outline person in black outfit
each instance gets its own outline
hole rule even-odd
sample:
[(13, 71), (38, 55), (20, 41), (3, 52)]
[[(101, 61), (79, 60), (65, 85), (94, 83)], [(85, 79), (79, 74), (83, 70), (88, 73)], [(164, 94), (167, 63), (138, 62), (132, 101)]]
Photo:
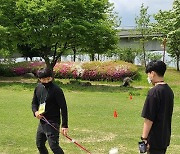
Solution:
[[(49, 145), (54, 154), (65, 154), (59, 145), (59, 132), (49, 125), (44, 121), (42, 119), (43, 116), (55, 127), (59, 130), (60, 126), (60, 123), (62, 123), (61, 132), (65, 135), (67, 135), (68, 127), (68, 114), (66, 102), (62, 89), (52, 82), (53, 78), (53, 74), (51, 70), (47, 68), (46, 68), (39, 70), (37, 74), (38, 77), (40, 82), (37, 86), (34, 91), (34, 94), (32, 102), (32, 110), (34, 115), (37, 119), (41, 119), (37, 130), (36, 143), (38, 149), (40, 153), (41, 154), (48, 154), (48, 151), (44, 143), (48, 140)], [(62, 115), (62, 122), (61, 121), (60, 122), (61, 116), (59, 115)]]
[(141, 139), (147, 146), (147, 153), (150, 154), (165, 154), (168, 146), (169, 146), (170, 142), (171, 132), (171, 123), (173, 110), (174, 102), (174, 95), (172, 90), (168, 85), (168, 84), (164, 82), (164, 76), (166, 69), (166, 65), (164, 62), (160, 61), (153, 61), (148, 64), (146, 68), (146, 72), (148, 76), (148, 81), (154, 85), (155, 86), (151, 89), (150, 89), (147, 95), (141, 116), (145, 119), (144, 122), (143, 131)]

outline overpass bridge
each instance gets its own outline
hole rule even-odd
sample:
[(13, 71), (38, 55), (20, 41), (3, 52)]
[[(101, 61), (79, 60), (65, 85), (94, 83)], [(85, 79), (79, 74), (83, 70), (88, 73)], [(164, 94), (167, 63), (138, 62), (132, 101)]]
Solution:
[[(120, 48), (127, 48), (129, 47), (134, 49), (138, 49), (142, 48), (142, 45), (140, 44), (140, 40), (142, 37), (142, 35), (137, 30), (133, 29), (121, 29), (119, 33), (119, 44)], [(156, 39), (152, 39), (155, 37), (160, 37), (163, 35), (159, 34), (153, 33), (155, 34), (151, 34), (146, 37), (150, 38), (148, 40), (145, 44), (145, 50), (148, 51), (163, 51), (164, 49), (162, 45), (162, 42)]]

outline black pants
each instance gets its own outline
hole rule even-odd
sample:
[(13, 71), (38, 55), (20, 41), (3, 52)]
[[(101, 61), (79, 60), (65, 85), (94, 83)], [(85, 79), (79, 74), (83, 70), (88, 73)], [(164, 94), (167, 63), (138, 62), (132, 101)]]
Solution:
[(151, 149), (146, 153), (149, 154), (165, 154), (166, 153), (166, 149), (161, 150), (157, 149)]
[[(63, 151), (59, 145), (59, 132), (52, 127), (46, 123), (42, 123), (40, 122), (37, 130), (36, 143), (38, 149), (40, 153), (41, 154), (48, 154), (48, 151), (45, 145), (46, 141), (48, 140), (49, 145), (54, 154), (64, 154), (64, 152)], [(56, 127), (59, 131), (59, 124), (57, 124), (53, 123), (52, 125)]]

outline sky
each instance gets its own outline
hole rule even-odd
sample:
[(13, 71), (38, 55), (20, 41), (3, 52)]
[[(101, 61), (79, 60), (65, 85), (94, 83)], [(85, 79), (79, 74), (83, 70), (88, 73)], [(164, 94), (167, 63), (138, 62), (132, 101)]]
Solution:
[[(143, 2), (145, 7), (149, 6), (148, 7), (148, 14), (152, 15), (157, 13), (160, 10), (169, 10), (173, 7), (172, 6), (174, 0), (109, 0), (109, 2), (114, 3), (114, 11), (117, 12), (119, 17), (121, 17), (121, 27), (126, 28), (131, 28), (135, 26), (135, 17), (138, 16), (139, 16), (140, 8)], [(151, 21), (153, 21), (153, 17), (151, 17)]]

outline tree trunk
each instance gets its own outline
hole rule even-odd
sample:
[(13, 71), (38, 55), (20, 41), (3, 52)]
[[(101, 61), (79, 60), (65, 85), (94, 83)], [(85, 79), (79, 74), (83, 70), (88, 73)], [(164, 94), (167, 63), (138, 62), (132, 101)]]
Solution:
[(165, 62), (165, 44), (163, 44), (163, 62)]
[(62, 60), (62, 56), (60, 56), (59, 59), (60, 63)]
[(95, 57), (95, 54), (93, 52), (91, 55), (91, 61), (94, 61)]
[(75, 47), (72, 48), (73, 52), (73, 60), (75, 63), (76, 57), (76, 55), (77, 51)]
[(98, 62), (100, 59), (100, 55), (98, 53)]
[(142, 43), (143, 47), (143, 52), (144, 64), (146, 68), (146, 57), (145, 46), (144, 42)]
[(65, 50), (66, 50), (67, 46), (67, 42), (66, 42), (63, 47), (60, 53), (57, 55), (57, 47), (58, 43), (56, 43), (54, 52), (53, 57), (53, 59), (51, 63), (51, 68), (53, 69), (56, 64), (58, 60), (61, 61), (61, 57)]
[(177, 71), (180, 71), (179, 64), (180, 59), (180, 55), (177, 55)]
[(53, 66), (52, 66), (48, 57), (47, 57), (45, 58), (44, 58), (46, 65), (46, 67), (52, 70), (53, 70)]

